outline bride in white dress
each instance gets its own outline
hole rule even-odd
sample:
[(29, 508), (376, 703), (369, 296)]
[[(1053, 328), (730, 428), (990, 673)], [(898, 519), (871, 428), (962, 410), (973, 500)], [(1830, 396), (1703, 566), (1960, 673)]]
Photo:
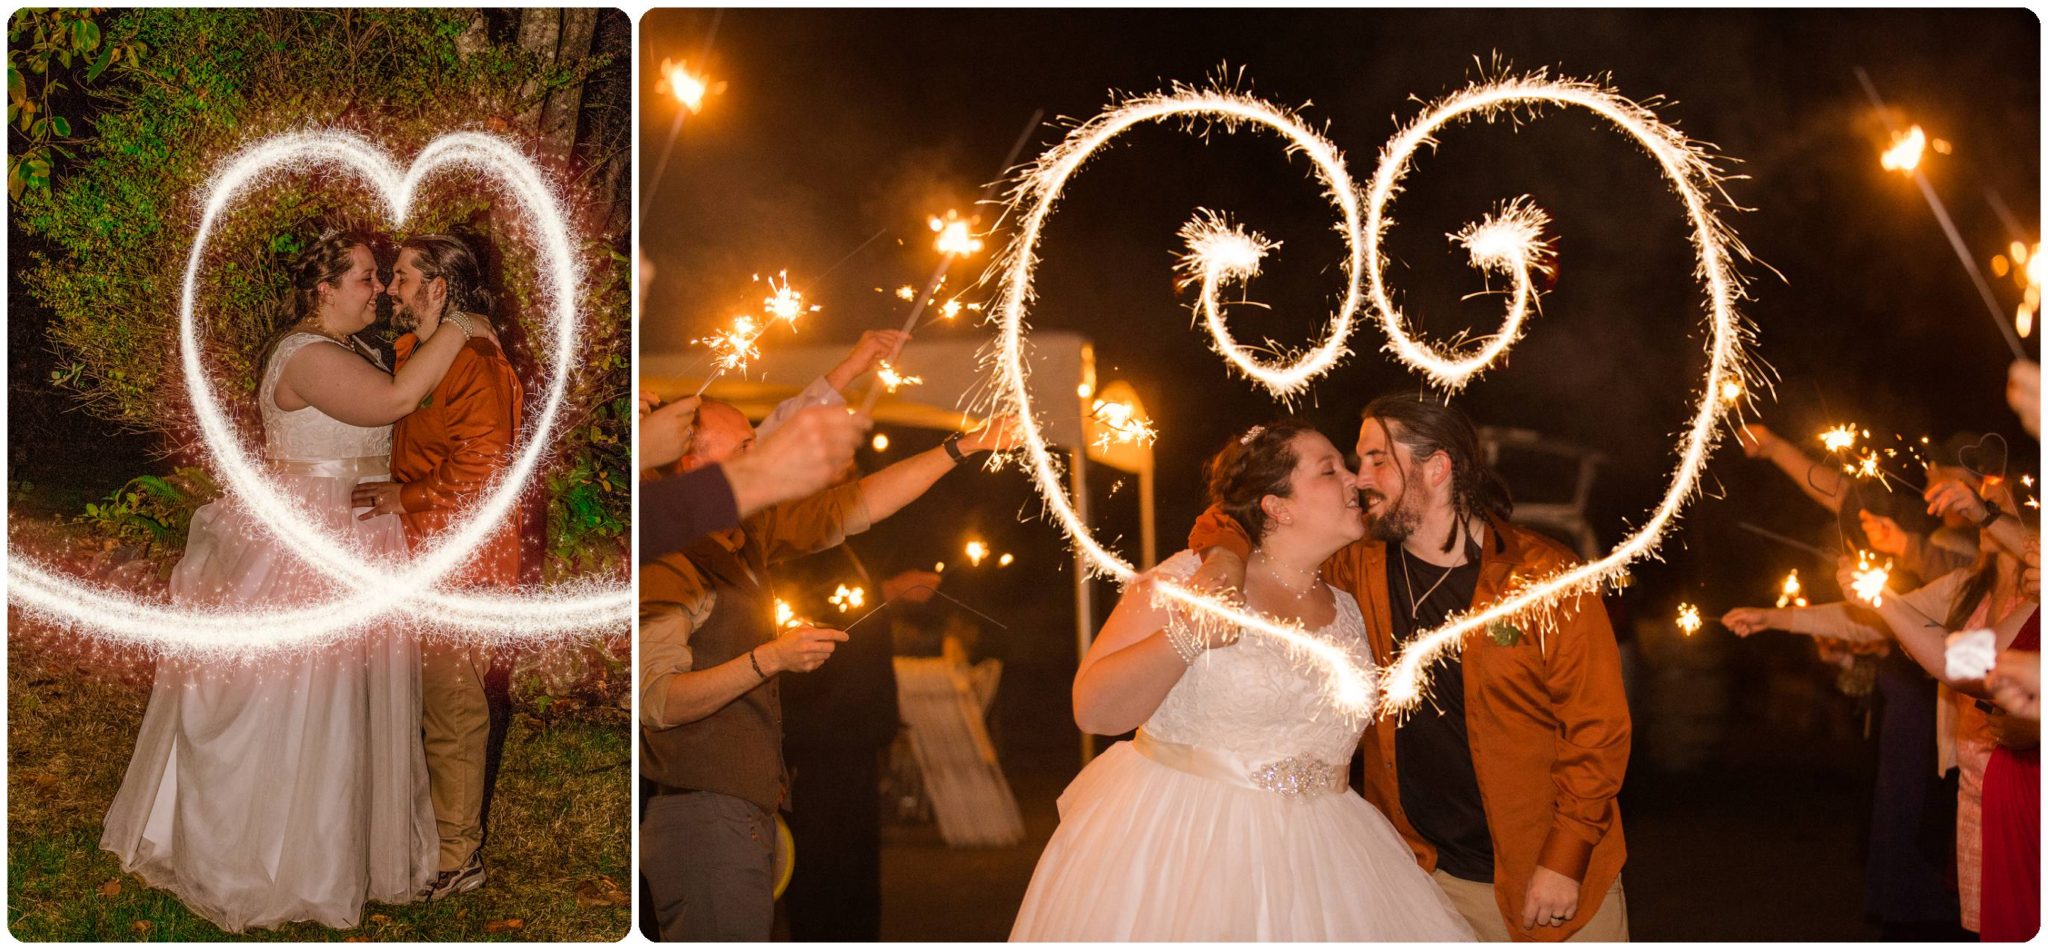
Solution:
[[(123, 869), (177, 895), (189, 908), (230, 932), (306, 919), (339, 929), (357, 926), (365, 901), (406, 902), (435, 875), (438, 843), (421, 743), (418, 650), (409, 633), (373, 629), (291, 655), (214, 663), (172, 656), (161, 657), (129, 769), (106, 817), (101, 847), (119, 856)], [(408, 548), (396, 516), (359, 519), (350, 502), (357, 481), (389, 479), (390, 425), (415, 407), (444, 374), (466, 336), (456, 324), (444, 324), (395, 378), (361, 355), (349, 339), (374, 321), (381, 286), (368, 242), (357, 235), (323, 237), (294, 267), (300, 320), (271, 349), (258, 386), (266, 456), (279, 489), (325, 522), (324, 529), (372, 557), (403, 559)], [(287, 606), (335, 595), (334, 585), (282, 546), (247, 510), (225, 499), (201, 508), (192, 519), (187, 548), (170, 581), (175, 602), (193, 606)]]
[[(1184, 581), (1197, 572), (1196, 556), (1183, 550), (1129, 588), (1080, 666), (1075, 685), (1076, 723), (1092, 734), (1112, 735), (1139, 728), (1134, 741), (1116, 744), (1082, 770), (1059, 800), (1061, 823), (1042, 855), (1011, 933), (1011, 940), (1166, 941), (1444, 941), (1473, 939), (1472, 932), (1384, 815), (1347, 787), (1348, 768), (1367, 720), (1328, 699), (1324, 676), (1267, 635), (1190, 630), (1152, 602), (1148, 584), (1159, 576)], [(1209, 495), (1257, 539), (1244, 588), (1251, 609), (1298, 625), (1346, 652), (1361, 669), (1371, 670), (1362, 614), (1352, 597), (1321, 582), (1318, 569), (1327, 557), (1365, 532), (1358, 496), (1342, 456), (1326, 438), (1296, 420), (1255, 427), (1209, 461)]]

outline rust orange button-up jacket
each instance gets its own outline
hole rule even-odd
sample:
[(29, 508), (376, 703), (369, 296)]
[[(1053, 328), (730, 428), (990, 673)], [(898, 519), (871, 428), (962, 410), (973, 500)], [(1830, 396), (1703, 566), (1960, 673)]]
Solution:
[[(1532, 622), (1468, 633), (1462, 651), (1466, 729), (1495, 855), (1494, 893), (1510, 934), (1516, 940), (1565, 940), (1591, 919), (1624, 865), (1626, 853), (1617, 802), (1630, 751), (1631, 721), (1622, 684), (1617, 643), (1598, 596), (1580, 596), (1554, 607), (1548, 630)], [(1520, 584), (1552, 575), (1576, 561), (1567, 548), (1539, 534), (1510, 524), (1490, 522), (1472, 607), (1484, 609)], [(1354, 596), (1362, 609), (1375, 662), (1386, 668), (1394, 658), (1386, 573), (1387, 544), (1367, 539), (1342, 548), (1323, 565), (1325, 582)], [(1372, 722), (1363, 736), (1364, 796), (1389, 817), (1427, 870), (1435, 870), (1436, 850), (1408, 823), (1401, 805), (1395, 751), (1396, 716)], [(1564, 926), (1521, 927), (1522, 902), (1538, 864), (1581, 882), (1577, 912)], [(1218, 545), (1244, 551), (1244, 534), (1212, 508), (1196, 526), (1190, 546)]]
[[(481, 336), (469, 339), (433, 391), (413, 411), (393, 425), (392, 467), (393, 479), (400, 483), (408, 541), (417, 548), (464, 517), (489, 485), (510, 465), (521, 416), (523, 389), (497, 342)], [(474, 558), (455, 575), (458, 581), (483, 586), (511, 586), (519, 581), (521, 553), (516, 507), (503, 526), (489, 536)], [(394, 343), (398, 366), (403, 366), (418, 345), (417, 337), (407, 333)]]

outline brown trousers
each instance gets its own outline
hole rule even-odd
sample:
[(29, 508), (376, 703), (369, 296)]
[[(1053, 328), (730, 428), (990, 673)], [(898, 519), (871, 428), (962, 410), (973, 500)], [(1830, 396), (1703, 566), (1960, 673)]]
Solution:
[[(1508, 942), (1510, 937), (1491, 884), (1467, 881), (1437, 870), (1432, 876), (1456, 909), (1472, 927), (1481, 942)], [(1625, 942), (1629, 940), (1625, 900), (1621, 882), (1618, 877), (1602, 899), (1598, 909), (1582, 928), (1567, 938), (1567, 942)]]
[(486, 764), (490, 722), (484, 679), (491, 662), (489, 647), (430, 638), (421, 643), (422, 681), (422, 722), (431, 798), (440, 841), (439, 870), (459, 869), (482, 844), (482, 810), (486, 781)]

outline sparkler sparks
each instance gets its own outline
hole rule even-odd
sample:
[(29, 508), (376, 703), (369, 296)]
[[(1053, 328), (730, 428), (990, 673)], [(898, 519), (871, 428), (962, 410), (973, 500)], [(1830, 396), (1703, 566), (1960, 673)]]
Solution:
[(761, 356), (756, 342), (767, 327), (759, 323), (750, 315), (734, 316), (731, 327), (712, 336), (693, 340), (692, 344), (704, 344), (712, 350), (714, 365), (720, 373), (735, 369), (743, 371), (751, 360)]
[(1875, 554), (1867, 550), (1859, 550), (1857, 567), (1852, 571), (1851, 589), (1856, 597), (1874, 607), (1881, 607), (1892, 564), (1888, 558), (1881, 567), (1875, 563)]
[(929, 228), (938, 235), (935, 244), (941, 254), (949, 256), (964, 256), (980, 251), (983, 247), (983, 241), (971, 233), (969, 222), (958, 218), (955, 211), (949, 209), (944, 218), (933, 216), (928, 219)]
[(879, 361), (876, 373), (877, 380), (885, 387), (886, 391), (892, 394), (896, 393), (900, 387), (921, 385), (923, 381), (921, 376), (903, 374), (898, 371), (886, 360)]
[(1825, 430), (1819, 434), (1818, 438), (1829, 452), (1839, 452), (1853, 447), (1858, 437), (1856, 428), (1851, 424), (1844, 424)]
[(1009, 553), (1003, 553), (998, 560), (998, 567), (1007, 567), (1014, 563), (1015, 557)]
[(1100, 448), (1107, 448), (1113, 444), (1134, 444), (1149, 446), (1157, 441), (1156, 429), (1149, 420), (1138, 418), (1135, 408), (1130, 403), (1097, 399), (1092, 405), (1091, 418), (1101, 429), (1093, 444)]
[(1704, 623), (1698, 608), (1690, 603), (1680, 603), (1675, 623), (1686, 637), (1690, 637), (1701, 629)]
[(1882, 167), (1888, 171), (1897, 171), (1910, 176), (1916, 171), (1927, 147), (1927, 137), (1920, 126), (1914, 124), (1907, 133), (1894, 133), (1892, 145), (1881, 156)]
[(805, 306), (802, 294), (789, 286), (786, 269), (768, 281), (770, 295), (763, 300), (763, 311), (770, 318), (782, 320), (794, 329), (795, 323), (802, 315), (817, 312), (822, 309), (819, 305)]
[[(433, 140), (404, 170), (385, 151), (352, 134), (324, 131), (282, 135), (259, 142), (225, 161), (212, 179), (188, 259), (180, 305), (180, 357), (185, 386), (212, 466), (245, 509), (307, 565), (329, 576), (341, 588), (329, 602), (286, 608), (207, 610), (170, 607), (79, 584), (9, 550), (9, 600), (17, 606), (102, 637), (179, 653), (251, 655), (316, 646), (373, 623), (425, 623), (480, 639), (531, 639), (629, 624), (635, 609), (631, 588), (584, 583), (521, 596), (447, 592), (437, 586), (450, 571), (462, 565), (509, 514), (554, 439), (567, 393), (566, 364), (576, 351), (579, 328), (576, 300), (581, 275), (568, 226), (550, 187), (524, 154), (501, 139), (478, 133), (455, 133)], [(317, 169), (343, 171), (369, 184), (393, 222), (403, 222), (423, 181), (450, 169), (472, 172), (500, 183), (536, 241), (542, 308), (553, 324), (547, 358), (552, 368), (541, 404), (511, 464), (463, 521), (404, 564), (374, 563), (349, 544), (326, 533), (298, 501), (278, 491), (265, 467), (245, 454), (201, 360), (199, 280), (211, 236), (235, 200), (282, 173)]]
[(1792, 569), (1781, 584), (1781, 591), (1776, 603), (1777, 608), (1798, 607), (1808, 607), (1808, 602), (1803, 593), (1803, 588), (1796, 569)]
[(692, 114), (700, 113), (706, 94), (712, 90), (707, 80), (689, 70), (686, 61), (672, 61), (664, 59), (661, 71), (662, 77), (661, 90), (669, 93)]
[(1746, 391), (1742, 383), (1734, 378), (1723, 381), (1719, 397), (1724, 406), (1734, 406), (1742, 399)]
[(895, 296), (899, 299), (907, 302), (916, 299), (917, 293), (915, 288), (909, 285), (904, 285), (895, 290)]
[(972, 566), (978, 567), (989, 554), (987, 546), (978, 539), (967, 543), (965, 547), (965, 553)]
[(828, 603), (834, 606), (842, 613), (863, 607), (865, 602), (865, 589), (860, 587), (849, 587), (842, 584), (837, 586), (833, 595), (828, 599)]
[[(1026, 465), (1050, 513), (1094, 571), (1126, 583), (1137, 575), (1131, 564), (1100, 543), (1078, 516), (1031, 402), (1024, 337), (1039, 243), (1065, 186), (1089, 159), (1122, 133), (1143, 123), (1203, 121), (1228, 132), (1247, 126), (1274, 133), (1305, 159), (1342, 219), (1339, 231), (1346, 238), (1345, 291), (1323, 339), (1293, 361), (1274, 366), (1231, 359), (1279, 398), (1297, 393), (1343, 358), (1358, 310), (1370, 303), (1396, 358), (1444, 389), (1456, 390), (1494, 362), (1513, 340), (1522, 315), (1513, 303), (1501, 332), (1473, 353), (1441, 350), (1414, 340), (1386, 285), (1382, 242), (1391, 224), (1389, 207), (1417, 149), (1435, 144), (1434, 133), (1450, 123), (1553, 106), (1579, 107), (1599, 116), (1649, 153), (1684, 206), (1709, 315), (1710, 339), (1702, 399), (1685, 433), (1668, 493), (1639, 528), (1603, 558), (1546, 577), (1532, 579), (1492, 604), (1461, 616), (1413, 641), (1380, 679), (1384, 712), (1411, 709), (1423, 696), (1425, 671), (1440, 653), (1459, 649), (1466, 634), (1496, 622), (1529, 621), (1540, 630), (1568, 606), (1559, 603), (1616, 581), (1629, 563), (1653, 553), (1679, 512), (1698, 491), (1708, 451), (1721, 434), (1728, 409), (1715, 396), (1727, 380), (1743, 378), (1750, 329), (1734, 309), (1743, 287), (1733, 263), (1747, 254), (1713, 210), (1721, 178), (1705, 148), (1687, 139), (1644, 107), (1598, 85), (1535, 74), (1481, 81), (1430, 106), (1385, 147), (1371, 187), (1360, 196), (1335, 145), (1287, 111), (1236, 90), (1182, 87), (1123, 100), (1075, 129), (1025, 171), (1009, 197), (1016, 234), (995, 274), (999, 289), (993, 312), (1001, 333), (990, 349), (996, 410), (1017, 414)], [(1368, 714), (1375, 706), (1373, 675), (1328, 642), (1170, 582), (1157, 584), (1158, 595), (1221, 622), (1283, 640), (1328, 671), (1332, 699), (1351, 712)], [(1507, 228), (1484, 229), (1482, 247), (1500, 247)], [(1516, 273), (1520, 284), (1536, 262), (1531, 253)], [(1516, 295), (1524, 310), (1533, 295)]]

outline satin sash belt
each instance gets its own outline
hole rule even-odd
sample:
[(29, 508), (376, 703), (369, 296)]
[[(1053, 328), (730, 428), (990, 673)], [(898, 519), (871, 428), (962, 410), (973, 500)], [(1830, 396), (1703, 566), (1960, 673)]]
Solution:
[(278, 473), (355, 481), (389, 480), (390, 471), (390, 457), (385, 455), (337, 459), (312, 460), (290, 459), (269, 459), (269, 466)]
[(1346, 764), (1332, 764), (1304, 755), (1267, 763), (1254, 764), (1217, 750), (1159, 740), (1140, 728), (1132, 742), (1134, 750), (1161, 765), (1198, 776), (1291, 797), (1312, 797), (1347, 788)]

